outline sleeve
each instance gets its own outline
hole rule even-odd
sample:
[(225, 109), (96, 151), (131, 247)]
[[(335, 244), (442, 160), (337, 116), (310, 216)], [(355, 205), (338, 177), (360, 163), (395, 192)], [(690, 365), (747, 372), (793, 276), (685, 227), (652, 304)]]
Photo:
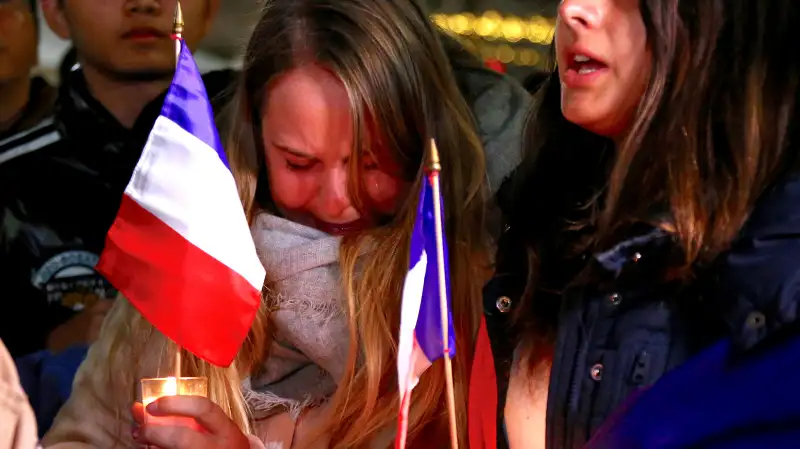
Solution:
[(734, 344), (741, 350), (748, 350), (796, 325), (800, 295), (800, 206), (800, 175), (793, 175), (776, 186), (761, 197), (739, 236), (731, 248), (720, 260), (712, 277), (712, 303), (715, 310), (723, 310), (723, 318), (732, 334)]

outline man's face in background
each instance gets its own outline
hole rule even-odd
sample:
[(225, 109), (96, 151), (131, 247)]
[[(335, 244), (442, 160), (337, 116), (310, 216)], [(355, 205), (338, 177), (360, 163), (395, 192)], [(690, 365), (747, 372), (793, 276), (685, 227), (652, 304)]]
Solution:
[[(65, 39), (71, 39), (77, 51), (80, 62), (115, 78), (145, 81), (171, 77), (175, 63), (175, 44), (171, 37), (176, 0), (43, 0), (43, 7), (48, 23), (55, 33)], [(182, 0), (181, 5), (185, 24), (183, 36), (188, 46), (194, 50), (210, 28), (220, 0)]]
[(31, 69), (37, 64), (37, 30), (31, 3), (27, 0), (0, 0), (0, 84), (10, 81), (29, 77)]

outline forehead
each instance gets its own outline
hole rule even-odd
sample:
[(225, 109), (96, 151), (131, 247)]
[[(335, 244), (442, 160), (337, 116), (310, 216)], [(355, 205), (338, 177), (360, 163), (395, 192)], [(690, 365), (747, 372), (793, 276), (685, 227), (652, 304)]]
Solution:
[(353, 145), (353, 131), (352, 110), (348, 93), (344, 84), (331, 72), (319, 67), (312, 65), (294, 69), (282, 75), (271, 84), (265, 99), (264, 112), (262, 119), (266, 138), (276, 144), (324, 160), (340, 159), (349, 156)]

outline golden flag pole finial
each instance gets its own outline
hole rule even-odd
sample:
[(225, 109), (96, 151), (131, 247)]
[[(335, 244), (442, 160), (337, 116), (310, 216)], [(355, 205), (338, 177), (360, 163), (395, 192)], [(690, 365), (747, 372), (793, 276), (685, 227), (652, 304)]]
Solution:
[(438, 149), (436, 144), (435, 139), (431, 138), (429, 144), (429, 149), (427, 157), (427, 164), (426, 168), (429, 173), (437, 173), (437, 174), (441, 171), (441, 167)]
[(184, 23), (180, 1), (176, 2), (176, 8), (174, 14), (173, 28), (173, 32), (177, 40), (178, 39), (182, 39), (182, 34), (184, 30)]
[(184, 29), (184, 23), (180, 2), (179, 0), (176, 4), (176, 7), (174, 15), (173, 28), (173, 38), (175, 41), (176, 66), (177, 66), (182, 46), (182, 36)]

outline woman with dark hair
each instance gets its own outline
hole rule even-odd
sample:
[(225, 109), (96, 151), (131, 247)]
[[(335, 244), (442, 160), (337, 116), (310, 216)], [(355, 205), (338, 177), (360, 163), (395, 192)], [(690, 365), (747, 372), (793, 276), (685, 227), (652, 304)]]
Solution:
[[(489, 340), (479, 335), (470, 399), (473, 447), (499, 447), (566, 449), (581, 448), (613, 411), (636, 392), (721, 339), (730, 339), (733, 348), (727, 363), (745, 363), (780, 333), (797, 332), (800, 264), (800, 177), (796, 161), (800, 53), (784, 51), (800, 23), (800, 5), (793, 1), (565, 0), (560, 3), (555, 42), (558, 69), (543, 87), (527, 129), (528, 155), (514, 184), (517, 190), (500, 249), (496, 276), (485, 289), (485, 310)], [(482, 381), (496, 376), (497, 395)]]

